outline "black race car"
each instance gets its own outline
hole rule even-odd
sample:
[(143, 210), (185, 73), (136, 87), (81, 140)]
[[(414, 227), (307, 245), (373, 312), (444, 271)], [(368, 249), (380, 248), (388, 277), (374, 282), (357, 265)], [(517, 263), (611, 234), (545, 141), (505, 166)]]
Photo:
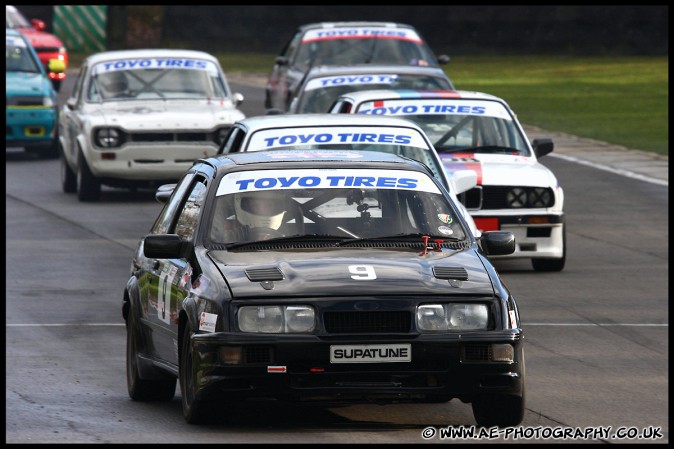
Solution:
[(525, 397), (523, 334), (516, 302), (485, 255), (514, 252), (514, 237), (509, 231), (487, 231), (476, 241), (449, 195), (424, 164), (387, 153), (329, 150), (273, 150), (224, 155), (197, 161), (176, 185), (158, 190), (157, 199), (165, 203), (149, 234), (142, 238), (133, 257), (130, 276), (124, 292), (123, 313), (127, 330), (127, 388), (132, 400), (171, 400), (179, 379), (184, 417), (188, 423), (200, 423), (227, 408), (223, 404), (257, 397), (324, 406), (359, 403), (442, 403), (453, 398), (472, 403), (475, 419), (482, 426), (513, 426), (522, 422)]

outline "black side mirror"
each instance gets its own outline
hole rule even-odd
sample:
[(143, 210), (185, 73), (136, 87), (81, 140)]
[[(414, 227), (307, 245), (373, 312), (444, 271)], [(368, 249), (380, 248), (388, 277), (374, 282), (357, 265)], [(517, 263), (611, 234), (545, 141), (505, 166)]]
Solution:
[(164, 259), (178, 259), (188, 257), (192, 249), (192, 243), (187, 241), (183, 241), (179, 235), (175, 234), (150, 234), (145, 237), (144, 242), (143, 249), (145, 257), (149, 258)]
[(534, 139), (532, 142), (533, 149), (536, 156), (540, 158), (552, 152), (554, 147), (553, 141), (548, 138), (542, 138), (538, 139)]
[(515, 239), (513, 233), (510, 231), (484, 231), (480, 238), (481, 246), (486, 255), (506, 255), (514, 253), (515, 249)]
[(287, 65), (288, 63), (288, 58), (284, 56), (277, 56), (275, 59), (275, 64), (280, 66)]
[(440, 55), (437, 57), (439, 64), (443, 65), (449, 63), (450, 59), (451, 58), (447, 55), (443, 54), (444, 55)]

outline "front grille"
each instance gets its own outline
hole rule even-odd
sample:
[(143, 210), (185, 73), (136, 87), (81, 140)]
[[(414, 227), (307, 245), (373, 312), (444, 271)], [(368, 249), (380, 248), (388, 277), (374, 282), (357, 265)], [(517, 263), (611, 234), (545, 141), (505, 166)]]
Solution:
[(38, 54), (41, 53), (57, 53), (60, 51), (60, 47), (34, 46), (35, 49)]
[(389, 333), (409, 333), (411, 329), (411, 313), (407, 311), (370, 311), (366, 312), (328, 312), (324, 313), (323, 317), (325, 329), (328, 333), (339, 334), (355, 333), (364, 334)]
[(273, 359), (272, 352), (272, 348), (268, 346), (245, 346), (243, 353), (243, 363), (248, 364), (265, 364), (272, 363)]
[(6, 98), (6, 106), (44, 106), (43, 101), (43, 96), (33, 96), (29, 95), (27, 96), (14, 96)]
[(462, 351), (461, 360), (464, 362), (489, 362), (492, 358), (492, 350), (490, 344), (467, 344), (462, 346)]
[(190, 142), (199, 143), (204, 142), (213, 143), (217, 143), (217, 134), (214, 132), (210, 133), (200, 132), (177, 132), (173, 133), (161, 132), (155, 133), (128, 133), (128, 142), (149, 143), (147, 142), (158, 143), (185, 142)]
[(474, 210), (542, 208), (548, 208), (554, 206), (554, 193), (551, 188), (510, 186), (478, 186), (459, 195), (459, 199), (467, 209)]

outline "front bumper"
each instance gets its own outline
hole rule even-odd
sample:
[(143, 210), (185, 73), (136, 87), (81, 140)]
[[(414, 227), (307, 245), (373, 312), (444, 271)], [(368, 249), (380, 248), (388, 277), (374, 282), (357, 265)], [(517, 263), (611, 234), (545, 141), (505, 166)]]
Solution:
[(564, 214), (537, 213), (526, 215), (503, 215), (491, 213), (493, 214), (472, 214), (477, 227), (483, 231), (492, 230), (502, 230), (512, 232), (515, 238), (515, 251), (510, 255), (489, 256), (490, 259), (541, 258), (560, 258), (564, 256)]
[(166, 181), (179, 179), (193, 164), (198, 159), (215, 155), (217, 151), (216, 145), (207, 145), (173, 144), (167, 143), (165, 144), (127, 145), (120, 149), (110, 150), (90, 150), (87, 155), (89, 166), (92, 172), (96, 177), (137, 181)]
[[(443, 402), (456, 397), (467, 402), (478, 396), (488, 394), (504, 394), (521, 395), (523, 390), (523, 337), (519, 329), (465, 334), (421, 335), (410, 338), (395, 338), (359, 339), (353, 338), (325, 339), (314, 336), (252, 336), (229, 333), (197, 334), (193, 336), (196, 398), (209, 399), (220, 397), (230, 400), (261, 398), (295, 402), (330, 404), (358, 403)], [(396, 344), (411, 343), (411, 362), (379, 363), (330, 363), (330, 345)], [(509, 363), (488, 361), (491, 344), (511, 344), (514, 349), (514, 361)], [(225, 348), (241, 348), (241, 364), (224, 364), (220, 349)]]
[(41, 148), (53, 145), (56, 133), (56, 128), (55, 126), (57, 114), (53, 108), (16, 108), (6, 107), (6, 145), (12, 147)]

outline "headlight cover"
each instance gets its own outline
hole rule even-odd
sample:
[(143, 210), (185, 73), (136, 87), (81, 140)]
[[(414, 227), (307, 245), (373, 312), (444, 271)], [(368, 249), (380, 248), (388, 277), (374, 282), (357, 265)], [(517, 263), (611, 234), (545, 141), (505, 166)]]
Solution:
[(119, 129), (111, 128), (97, 128), (94, 133), (94, 141), (96, 145), (101, 148), (109, 149), (116, 148), (120, 147), (122, 143), (122, 134)]
[(315, 328), (315, 312), (313, 307), (304, 305), (286, 305), (284, 306), (244, 306), (239, 308), (237, 316), (239, 329), (243, 332), (252, 333), (307, 333), (312, 332)]
[(474, 330), (487, 330), (489, 323), (489, 310), (487, 304), (473, 303), (449, 303), (445, 304), (426, 304), (417, 306), (416, 320), (418, 331), (425, 332), (459, 331)]

